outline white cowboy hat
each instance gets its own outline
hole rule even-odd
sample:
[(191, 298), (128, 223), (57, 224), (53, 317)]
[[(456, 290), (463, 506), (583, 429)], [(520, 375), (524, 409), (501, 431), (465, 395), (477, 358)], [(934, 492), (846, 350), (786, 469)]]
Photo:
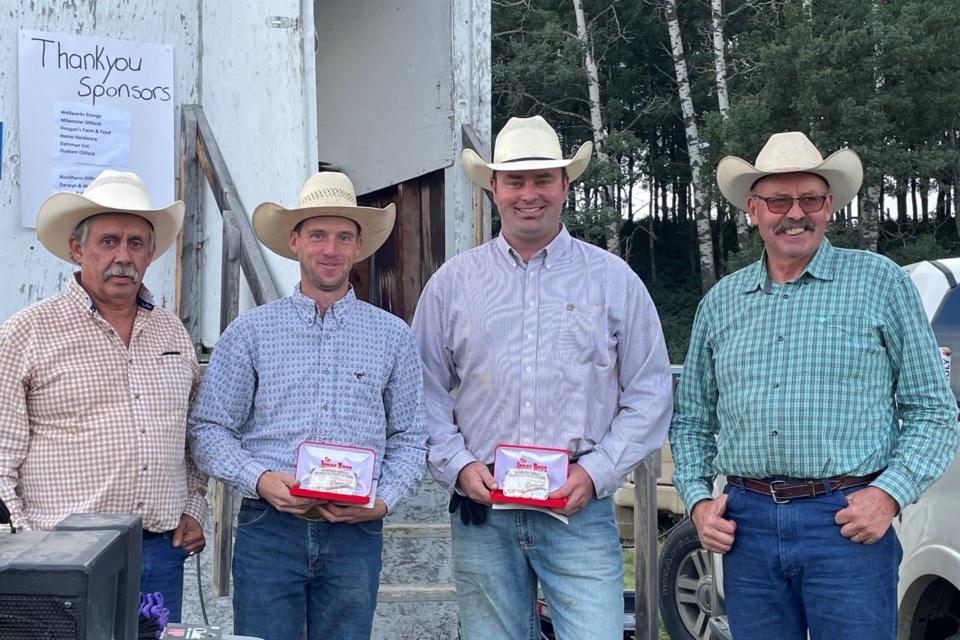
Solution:
[(37, 216), (37, 237), (48, 251), (66, 261), (75, 263), (67, 240), (82, 221), (92, 216), (104, 213), (128, 213), (142, 217), (153, 227), (155, 239), (154, 261), (175, 243), (185, 215), (183, 201), (176, 201), (165, 207), (157, 209), (152, 208), (145, 186), (136, 173), (120, 172), (107, 169), (100, 173), (81, 194), (70, 192), (59, 192), (50, 196), (42, 203)]
[(571, 181), (579, 177), (583, 172), (589, 162), (593, 146), (591, 142), (584, 142), (572, 158), (564, 160), (558, 136), (552, 127), (540, 115), (527, 118), (511, 117), (498, 134), (495, 143), (493, 163), (485, 163), (473, 149), (464, 149), (461, 155), (462, 163), (467, 174), (475, 184), (490, 191), (490, 182), (494, 171), (518, 171), (560, 168), (565, 168)]
[(301, 189), (297, 208), (288, 209), (271, 202), (265, 202), (256, 207), (252, 216), (252, 225), (257, 236), (266, 247), (278, 255), (294, 260), (299, 259), (289, 246), (289, 235), (301, 221), (314, 217), (331, 216), (347, 218), (357, 223), (363, 240), (361, 249), (355, 260), (359, 262), (371, 256), (389, 237), (395, 223), (395, 206), (392, 202), (384, 208), (358, 207), (353, 184), (346, 175), (336, 172), (320, 172), (310, 177)]
[(727, 156), (721, 160), (716, 169), (716, 181), (723, 196), (735, 206), (744, 210), (753, 185), (759, 179), (769, 175), (798, 172), (815, 174), (826, 180), (833, 195), (833, 212), (837, 211), (846, 206), (857, 193), (862, 183), (863, 171), (861, 161), (855, 152), (846, 148), (837, 151), (824, 160), (820, 152), (802, 132), (785, 132), (772, 135), (758, 155), (753, 166), (739, 157)]

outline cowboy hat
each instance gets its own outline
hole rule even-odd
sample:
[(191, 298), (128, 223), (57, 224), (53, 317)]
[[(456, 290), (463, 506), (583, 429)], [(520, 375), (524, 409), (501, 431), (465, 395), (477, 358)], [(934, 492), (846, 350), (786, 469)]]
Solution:
[(740, 158), (731, 156), (724, 157), (717, 166), (716, 179), (719, 189), (725, 198), (738, 208), (745, 209), (754, 182), (769, 175), (799, 172), (816, 174), (826, 180), (833, 195), (833, 212), (837, 211), (846, 206), (857, 193), (862, 183), (863, 171), (861, 161), (855, 152), (846, 148), (837, 151), (825, 159), (809, 139), (802, 132), (785, 132), (772, 135), (756, 158), (754, 166)]
[(467, 174), (475, 184), (489, 191), (493, 171), (520, 171), (559, 168), (565, 168), (571, 181), (580, 176), (589, 162), (593, 146), (591, 142), (583, 143), (572, 158), (564, 160), (558, 136), (552, 127), (540, 115), (527, 118), (511, 117), (498, 134), (495, 143), (493, 163), (485, 163), (473, 149), (464, 149), (461, 155), (462, 163)]
[(87, 218), (104, 213), (127, 213), (143, 217), (154, 229), (155, 244), (153, 260), (161, 256), (175, 241), (182, 225), (184, 214), (183, 201), (176, 201), (165, 207), (158, 209), (152, 208), (144, 184), (136, 174), (128, 172), (120, 172), (107, 169), (100, 173), (81, 194), (70, 192), (59, 192), (51, 195), (42, 203), (37, 216), (37, 237), (48, 251), (65, 261), (76, 263), (67, 241), (78, 225)]
[(294, 260), (299, 258), (289, 247), (290, 234), (300, 222), (313, 217), (332, 216), (347, 218), (358, 224), (363, 241), (361, 250), (356, 257), (357, 262), (367, 259), (385, 242), (393, 229), (395, 218), (395, 206), (392, 202), (386, 208), (358, 207), (353, 184), (346, 175), (336, 172), (320, 172), (310, 177), (301, 189), (297, 208), (288, 209), (271, 202), (265, 202), (256, 207), (252, 216), (252, 225), (257, 236), (266, 247), (278, 255)]

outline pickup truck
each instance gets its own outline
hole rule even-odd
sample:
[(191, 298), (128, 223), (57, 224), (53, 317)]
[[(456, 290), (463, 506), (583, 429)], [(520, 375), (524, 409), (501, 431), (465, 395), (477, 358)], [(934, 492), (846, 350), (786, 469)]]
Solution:
[[(894, 522), (903, 550), (898, 589), (899, 611), (898, 640), (960, 640), (960, 458), (958, 454), (942, 478), (923, 494), (917, 503), (907, 506)], [(666, 536), (659, 558), (661, 616), (671, 640), (730, 640), (731, 636), (722, 613), (722, 564), (719, 556), (709, 554), (700, 547), (695, 528), (687, 517)], [(960, 400), (960, 373), (952, 375), (951, 366), (952, 354), (960, 351), (960, 257), (915, 263), (904, 268), (918, 288), (927, 317), (933, 327), (954, 395)], [(715, 487), (722, 487), (722, 479)]]

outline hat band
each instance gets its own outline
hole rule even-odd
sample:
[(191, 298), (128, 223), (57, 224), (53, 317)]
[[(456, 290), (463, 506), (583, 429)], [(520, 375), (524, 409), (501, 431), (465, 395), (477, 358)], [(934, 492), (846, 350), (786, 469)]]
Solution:
[(522, 157), (509, 160), (502, 161), (503, 164), (518, 162), (533, 161), (557, 161), (562, 159), (553, 158), (549, 157)]

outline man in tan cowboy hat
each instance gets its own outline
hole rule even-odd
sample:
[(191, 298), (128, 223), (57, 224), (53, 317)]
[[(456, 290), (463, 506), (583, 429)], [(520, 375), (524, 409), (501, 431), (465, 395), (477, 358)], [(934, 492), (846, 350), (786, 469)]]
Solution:
[[(316, 173), (301, 189), (298, 208), (288, 209), (268, 201), (254, 210), (253, 227), (261, 242), (274, 253), (300, 262), (300, 284), (291, 296), (244, 313), (226, 329), (217, 344), (190, 419), (190, 441), (200, 468), (237, 488), (243, 496), (233, 558), (235, 633), (273, 640), (298, 639), (306, 621), (309, 640), (369, 638), (379, 586), (383, 517), (414, 493), (422, 477), (427, 442), (420, 357), (408, 327), (400, 318), (357, 299), (348, 278), (355, 263), (372, 255), (390, 235), (396, 214), (393, 203), (383, 209), (357, 206), (353, 185), (343, 173)], [(375, 497), (369, 506), (346, 506), (322, 499), (295, 496), (298, 444), (306, 442), (365, 448), (375, 452)]]
[(183, 204), (179, 201), (159, 209), (152, 208), (144, 186), (136, 174), (105, 170), (80, 194), (62, 192), (49, 196), (39, 208), (36, 233), (44, 247), (59, 258), (80, 266), (63, 293), (36, 303), (14, 315), (0, 329), (0, 498), (9, 507), (14, 526), (47, 531), (70, 513), (131, 513), (143, 516), (142, 592), (161, 592), (172, 621), (179, 621), (184, 559), (204, 548), (205, 480), (184, 450), (188, 404), (200, 380), (192, 342), (177, 316), (156, 305), (142, 282), (147, 267), (174, 243), (183, 221)]
[[(563, 157), (558, 136), (542, 117), (511, 118), (497, 136), (492, 165), (468, 150), (462, 154), (464, 169), (475, 183), (493, 192), (503, 226), (499, 238), (450, 259), (430, 280), (420, 298), (413, 325), (423, 356), (430, 431), (429, 466), (436, 480), (452, 492), (452, 551), (463, 639), (539, 639), (536, 599), (538, 583), (545, 594), (558, 638), (623, 638), (623, 567), (611, 496), (628, 472), (648, 453), (661, 447), (671, 415), (671, 373), (657, 312), (643, 284), (632, 270), (613, 254), (571, 237), (559, 219), (571, 181), (583, 174), (593, 146), (587, 141), (569, 160)], [(567, 502), (549, 513), (491, 508), (491, 490), (499, 488), (489, 468), (500, 444), (561, 449), (571, 456), (566, 481), (548, 497)]]
[[(722, 159), (717, 169), (717, 186), (732, 204), (745, 209), (765, 244), (761, 260), (721, 280), (703, 299), (696, 316), (669, 436), (677, 469), (673, 479), (694, 521), (704, 548), (723, 555), (725, 600), (732, 634), (737, 640), (814, 638), (861, 640), (895, 639), (897, 631), (897, 579), (901, 550), (890, 521), (943, 473), (954, 454), (958, 437), (957, 406), (940, 363), (937, 345), (912, 281), (894, 262), (873, 253), (834, 248), (824, 236), (832, 213), (847, 205), (859, 189), (863, 173), (858, 156), (845, 148), (825, 158), (801, 132), (772, 135), (753, 165), (735, 156)], [(717, 473), (728, 476), (723, 494), (712, 499), (711, 484)]]

